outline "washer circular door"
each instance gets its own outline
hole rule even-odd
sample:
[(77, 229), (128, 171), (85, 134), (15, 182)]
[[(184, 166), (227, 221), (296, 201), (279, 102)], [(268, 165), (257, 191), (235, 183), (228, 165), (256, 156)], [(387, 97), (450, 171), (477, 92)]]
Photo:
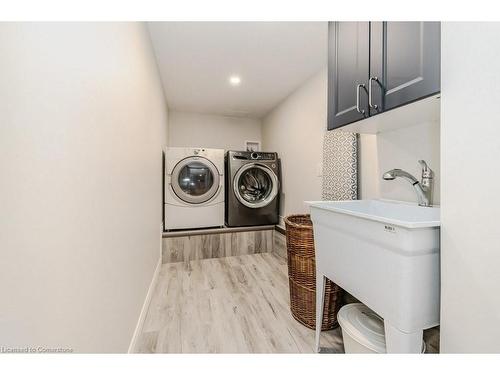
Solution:
[(279, 185), (278, 179), (275, 173), (268, 167), (262, 164), (251, 163), (245, 165), (238, 170), (234, 178), (233, 183), (234, 192), (238, 201), (247, 207), (252, 208), (259, 208), (264, 207), (271, 203), (278, 193)]
[(220, 184), (220, 178), (218, 170), (212, 162), (202, 157), (189, 157), (182, 160), (173, 168), (171, 176), (171, 185), (174, 192), (182, 201), (192, 204), (201, 204), (206, 202), (213, 198), (218, 192)]

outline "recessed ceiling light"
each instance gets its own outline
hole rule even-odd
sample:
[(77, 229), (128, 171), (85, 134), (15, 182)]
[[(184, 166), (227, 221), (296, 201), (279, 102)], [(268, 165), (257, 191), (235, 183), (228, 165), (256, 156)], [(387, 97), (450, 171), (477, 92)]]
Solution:
[(240, 85), (241, 81), (241, 79), (240, 77), (236, 75), (233, 75), (229, 77), (229, 82), (232, 86), (236, 86)]

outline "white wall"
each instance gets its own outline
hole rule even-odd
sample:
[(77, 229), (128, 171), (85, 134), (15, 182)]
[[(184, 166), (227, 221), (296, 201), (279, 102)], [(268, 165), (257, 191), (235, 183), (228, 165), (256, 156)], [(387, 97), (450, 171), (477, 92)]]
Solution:
[(418, 160), (422, 159), (426, 161), (429, 166), (434, 172), (434, 180), (433, 203), (438, 205), (440, 200), (440, 122), (432, 122), (430, 123), (424, 123), (409, 127), (380, 133), (376, 135), (377, 141), (378, 174), (375, 181), (379, 184), (380, 197), (382, 198), (413, 202), (417, 201), (416, 195), (412, 186), (409, 182), (402, 179), (397, 179), (390, 181), (386, 181), (381, 178), (382, 174), (386, 171), (396, 168), (404, 169), (420, 180), (421, 176), (421, 167), (418, 163)]
[(0, 345), (7, 347), (66, 347), (78, 352), (126, 352), (160, 254), (161, 194), (161, 150), (166, 141), (166, 106), (146, 27), (139, 23), (9, 23), (0, 25), (0, 230), (0, 333)]
[(380, 179), (381, 177), (378, 156), (378, 140), (376, 135), (368, 134), (359, 134), (358, 143), (358, 190), (358, 195), (359, 199), (376, 199), (380, 198)]
[(442, 23), (442, 127), (441, 156), (442, 160), (441, 251), (441, 352), (500, 352), (500, 271), (500, 236), (498, 215), (500, 211), (500, 180), (498, 163), (500, 159), (500, 114), (496, 109), (500, 100), (500, 77), (498, 73), (500, 42), (500, 23), (460, 23)]
[(267, 115), (263, 118), (262, 127), (263, 150), (277, 152), (281, 159), (282, 167), (282, 190), (280, 216), (284, 216), (296, 213), (303, 213), (308, 211), (303, 202), (307, 200), (321, 200), (321, 172), (323, 138), (326, 127), (326, 108), (327, 92), (326, 69), (324, 69), (306, 82)]
[(175, 111), (171, 110), (169, 113), (169, 146), (186, 147), (196, 147), (219, 148), (229, 150), (245, 150), (245, 141), (261, 141), (261, 121), (257, 119), (214, 115)]

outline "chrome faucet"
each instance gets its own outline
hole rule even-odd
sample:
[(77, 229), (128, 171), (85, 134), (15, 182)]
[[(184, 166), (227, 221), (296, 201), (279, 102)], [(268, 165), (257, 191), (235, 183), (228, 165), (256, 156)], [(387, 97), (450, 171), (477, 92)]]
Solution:
[(418, 205), (427, 207), (432, 205), (433, 180), (434, 173), (428, 166), (424, 160), (420, 160), (417, 162), (421, 165), (422, 169), (421, 181), (419, 182), (414, 176), (403, 170), (399, 169), (393, 169), (384, 173), (382, 177), (385, 180), (393, 180), (400, 177), (410, 182), (414, 188), (418, 199)]

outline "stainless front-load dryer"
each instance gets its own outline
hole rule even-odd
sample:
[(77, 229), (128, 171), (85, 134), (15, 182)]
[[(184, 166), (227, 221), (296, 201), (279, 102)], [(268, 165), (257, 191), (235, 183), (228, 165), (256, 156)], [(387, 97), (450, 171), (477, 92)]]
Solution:
[(230, 227), (277, 224), (279, 220), (279, 202), (280, 180), (279, 161), (276, 153), (266, 152), (228, 151), (225, 156), (226, 179), (225, 193), (226, 191), (225, 220), (226, 225)]

